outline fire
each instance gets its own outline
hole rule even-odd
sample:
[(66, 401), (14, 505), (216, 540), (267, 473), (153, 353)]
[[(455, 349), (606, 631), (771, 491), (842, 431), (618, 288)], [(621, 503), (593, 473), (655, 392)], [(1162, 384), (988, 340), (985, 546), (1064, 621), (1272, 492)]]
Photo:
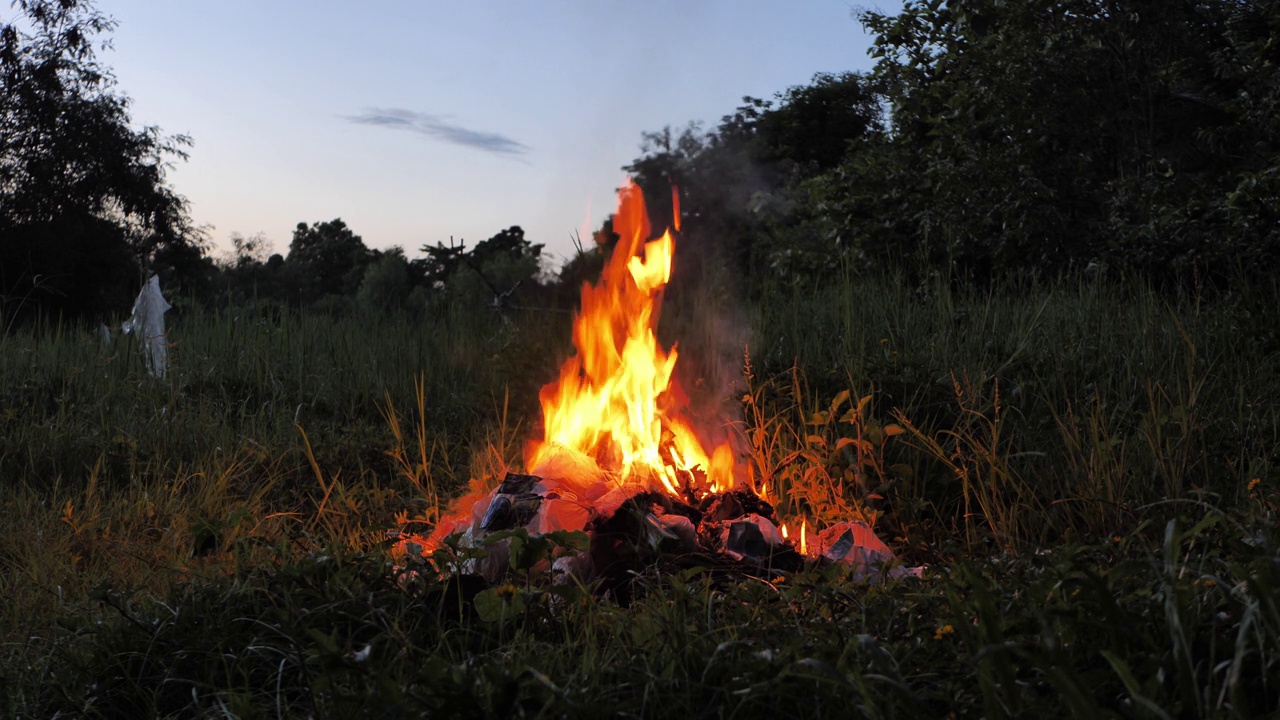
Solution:
[[(798, 547), (801, 555), (808, 555), (807, 540), (807, 518), (802, 518), (801, 523)], [(787, 522), (780, 525), (781, 537), (790, 540), (789, 528)]]
[[(467, 558), (461, 567), (495, 582), (513, 566), (515, 539), (490, 534), (520, 528), (543, 535), (563, 530), (585, 531), (592, 540), (589, 550), (561, 555), (550, 568), (589, 580), (596, 573), (615, 572), (622, 558), (611, 539), (597, 545), (591, 532), (608, 528), (621, 507), (643, 513), (642, 531), (649, 545), (675, 543), (680, 549), (721, 551), (736, 561), (797, 566), (804, 562), (839, 563), (867, 573), (872, 565), (893, 561), (893, 553), (861, 521), (841, 521), (814, 532), (811, 551), (807, 517), (799, 515), (798, 547), (788, 525), (775, 526), (774, 496), (782, 494), (744, 464), (738, 465), (728, 442), (708, 448), (686, 412), (687, 399), (675, 379), (678, 349), (661, 347), (655, 333), (665, 289), (671, 277), (675, 243), (670, 231), (653, 240), (640, 189), (630, 182), (620, 192), (614, 227), (620, 239), (597, 284), (582, 287), (582, 306), (572, 325), (575, 353), (561, 366), (558, 378), (540, 390), (544, 435), (526, 446), (525, 472), (507, 472), (495, 488), (473, 479), (470, 492), (455, 501), (425, 539), (408, 532), (397, 545), (404, 552), (430, 558), (447, 537), (456, 536), (460, 547), (487, 548), (480, 556)], [(643, 492), (668, 493), (672, 498), (636, 497)], [(673, 192), (673, 209), (678, 229), (679, 203)]]
[[(577, 352), (563, 364), (559, 377), (540, 391), (545, 436), (528, 447), (525, 465), (536, 475), (539, 468), (565, 462), (556, 455), (586, 456), (621, 487), (661, 490), (680, 496), (721, 492), (734, 488), (734, 455), (726, 443), (707, 453), (683, 413), (673, 375), (678, 356), (676, 346), (664, 351), (654, 333), (665, 287), (671, 278), (674, 240), (669, 231), (653, 240), (641, 190), (630, 181), (619, 192), (619, 207), (612, 226), (620, 239), (597, 284), (582, 287), (582, 307), (574, 321), (573, 340)], [(678, 198), (673, 194), (673, 207), (678, 221)]]

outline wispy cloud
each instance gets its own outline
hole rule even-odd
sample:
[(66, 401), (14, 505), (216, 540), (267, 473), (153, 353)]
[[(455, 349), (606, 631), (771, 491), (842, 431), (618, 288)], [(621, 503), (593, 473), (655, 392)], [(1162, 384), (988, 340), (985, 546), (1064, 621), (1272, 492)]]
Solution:
[(498, 133), (485, 132), (463, 127), (448, 121), (441, 116), (396, 108), (370, 108), (358, 115), (346, 117), (350, 122), (413, 132), (440, 140), (497, 154), (517, 156), (524, 154), (531, 148), (513, 139)]

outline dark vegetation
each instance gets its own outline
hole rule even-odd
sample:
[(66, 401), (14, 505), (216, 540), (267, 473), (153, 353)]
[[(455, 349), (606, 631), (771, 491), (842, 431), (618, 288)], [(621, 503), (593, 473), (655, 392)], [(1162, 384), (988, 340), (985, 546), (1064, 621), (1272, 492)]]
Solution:
[[(749, 98), (716, 126), (653, 132), (628, 170), (646, 192), (656, 228), (671, 223), (671, 184), (680, 186), (682, 232), (661, 335), (679, 341), (690, 393), (738, 422), (751, 471), (774, 479), (781, 512), (822, 522), (859, 514), (908, 562), (930, 568), (921, 582), (855, 583), (836, 569), (717, 573), (638, 566), (628, 603), (589, 585), (551, 582), (539, 559), (576, 539), (531, 540), (507, 581), (492, 587), (455, 573), (457, 552), (440, 554), (444, 575), (388, 554), (392, 533), (429, 527), (467, 483), (496, 484), (537, 429), (537, 394), (568, 352), (569, 307), (612, 245), (607, 223), (556, 276), (540, 265), (541, 247), (513, 226), (478, 244), (428, 243), (421, 258), (371, 249), (340, 220), (297, 225), (286, 255), (272, 255), (263, 236), (237, 237), (231, 255), (213, 260), (163, 173), (188, 142), (130, 126), (126, 101), (92, 51), (111, 23), (85, 2), (20, 0), (0, 21), (0, 715), (16, 717), (269, 716), (1272, 717), (1279, 711), (1280, 326), (1275, 283), (1280, 204), (1276, 65), (1280, 2), (910, 1), (901, 15), (862, 14), (880, 62), (870, 74), (823, 74), (770, 100)], [(120, 318), (147, 272), (157, 272), (185, 312), (170, 318), (170, 374), (153, 380), (130, 337), (102, 344), (95, 323)]]

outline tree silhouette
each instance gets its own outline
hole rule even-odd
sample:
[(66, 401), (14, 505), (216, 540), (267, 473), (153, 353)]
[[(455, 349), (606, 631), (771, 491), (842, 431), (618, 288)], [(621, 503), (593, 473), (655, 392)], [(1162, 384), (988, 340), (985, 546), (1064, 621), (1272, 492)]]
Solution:
[(340, 218), (326, 222), (316, 222), (309, 227), (304, 223), (299, 223), (294, 231), (286, 262), (296, 268), (305, 280), (305, 299), (313, 300), (325, 295), (353, 295), (359, 287), (366, 267), (373, 256), (360, 236), (354, 234)]
[(142, 280), (140, 270), (162, 250), (181, 260), (191, 255), (180, 250), (198, 248), (198, 235), (190, 227), (185, 200), (164, 184), (167, 158), (184, 158), (185, 136), (163, 136), (156, 127), (132, 128), (128, 111), (129, 98), (115, 90), (114, 76), (94, 55), (95, 38), (112, 30), (115, 23), (85, 0), (17, 0), (14, 16), (0, 22), (0, 298), (9, 299), (8, 312), (35, 308), (72, 314), (127, 307), (130, 297)]

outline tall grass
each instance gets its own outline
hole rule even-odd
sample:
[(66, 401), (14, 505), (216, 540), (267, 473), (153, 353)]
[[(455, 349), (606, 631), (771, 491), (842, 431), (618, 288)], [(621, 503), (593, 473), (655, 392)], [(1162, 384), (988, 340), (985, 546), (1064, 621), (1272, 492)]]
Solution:
[(1239, 502), (1253, 477), (1272, 483), (1280, 420), (1274, 399), (1280, 396), (1280, 347), (1267, 305), (1273, 289), (1245, 287), (1211, 300), (1191, 295), (1169, 298), (1147, 288), (1099, 281), (997, 289), (981, 294), (956, 292), (944, 283), (911, 289), (889, 279), (868, 278), (839, 284), (835, 291), (798, 291), (769, 298), (755, 307), (753, 356), (765, 366), (799, 365), (822, 396), (853, 385), (872, 391), (877, 403), (914, 430), (895, 459), (911, 464), (916, 472), (899, 486), (900, 498), (908, 506), (926, 497), (971, 542), (984, 535), (1006, 546), (1027, 546), (1082, 533), (1103, 538), (1134, 524), (1137, 509), (1168, 500), (1211, 496), (1222, 502)]
[[(164, 379), (150, 378), (136, 342), (118, 334), (105, 344), (97, 329), (52, 323), (8, 332), (0, 341), (0, 557), (6, 601), (0, 611), (5, 640), (26, 636), (71, 607), (80, 607), (99, 585), (157, 590), (183, 579), (218, 575), (261, 562), (267, 550), (312, 551), (333, 546), (368, 549), (380, 545), (398, 518), (433, 521), (432, 509), (467, 485), (471, 451), (508, 417), (504, 403), (507, 383), (537, 396), (536, 363), (554, 371), (558, 316), (517, 322), (487, 313), (449, 307), (431, 318), (262, 315), (243, 307), (235, 311), (191, 311), (169, 322), (170, 368)], [(523, 327), (534, 340), (517, 337)], [(396, 408), (414, 408), (408, 417)]]
[(149, 378), (133, 338), (117, 336), (105, 345), (93, 329), (53, 324), (12, 333), (0, 340), (0, 471), (6, 483), (52, 484), (83, 481), (87, 469), (100, 464), (103, 483), (126, 483), (141, 476), (162, 477), (184, 464), (253, 449), (296, 447), (297, 424), (307, 428), (321, 456), (354, 472), (381, 454), (359, 446), (382, 437), (384, 426), (375, 402), (382, 397), (413, 399), (415, 378), (421, 378), (426, 424), (456, 447), (491, 421), (508, 385), (517, 389), (521, 412), (536, 404), (536, 388), (555, 371), (557, 347), (559, 316), (514, 320), (486, 313), (449, 308), (434, 316), (261, 316), (251, 311), (192, 311), (169, 324), (171, 370), (163, 380)]
[(1276, 711), (1272, 682), (1280, 645), (1275, 571), (1280, 338), (1269, 288), (1246, 288), (1214, 297), (1165, 297), (1148, 288), (1099, 282), (956, 292), (944, 283), (911, 288), (887, 278), (839, 278), (824, 287), (776, 293), (744, 308), (714, 290), (686, 294), (666, 310), (686, 357), (705, 356), (689, 386), (742, 429), (742, 458), (785, 513), (814, 524), (861, 516), (909, 560), (936, 568), (924, 586), (865, 587), (818, 568), (786, 577), (733, 577), (636, 569), (642, 591), (628, 608), (609, 603), (577, 584), (483, 589), (509, 611), (496, 621), (479, 617), (469, 581), (387, 565), (388, 531), (429, 525), (469, 482), (488, 485), (519, 464), (521, 443), (537, 431), (537, 388), (554, 376), (568, 348), (568, 317), (553, 313), (504, 317), (449, 306), (428, 317), (279, 316), (252, 309), (194, 311), (170, 321), (171, 371), (162, 381), (148, 377), (138, 348), (126, 337), (105, 345), (94, 329), (53, 324), (7, 331), (0, 343), (0, 711), (8, 715), (331, 715), (369, 705), (416, 713), (587, 715), (604, 705), (638, 714), (821, 716), (856, 710), (867, 715), (1246, 716)]

